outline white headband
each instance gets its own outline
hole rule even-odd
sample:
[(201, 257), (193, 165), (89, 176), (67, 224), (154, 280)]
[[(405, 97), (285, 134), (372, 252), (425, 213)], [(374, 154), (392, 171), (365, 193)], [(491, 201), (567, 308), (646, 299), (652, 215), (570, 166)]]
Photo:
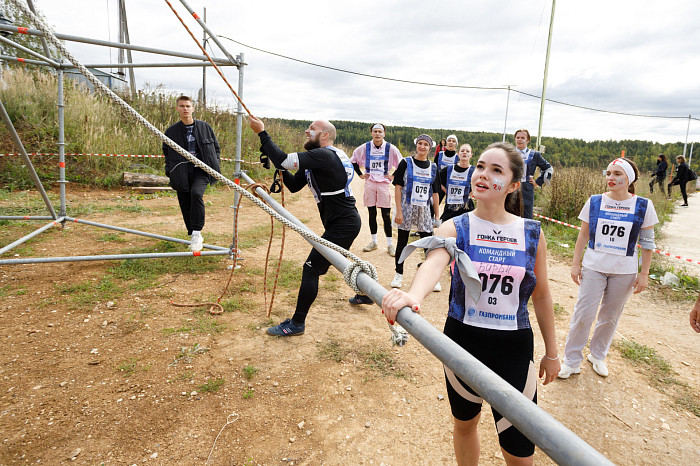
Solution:
[(627, 176), (630, 184), (634, 183), (636, 180), (635, 172), (632, 166), (628, 161), (623, 158), (618, 158), (612, 161), (608, 167), (608, 170), (612, 166), (617, 166), (623, 169)]
[(456, 135), (452, 134), (453, 135), (449, 135), (446, 139), (447, 140), (451, 139), (451, 138), (455, 140), (455, 142), (458, 142), (458, 139)]
[(375, 124), (372, 128), (372, 130), (378, 129), (382, 129), (380, 130), (385, 131), (383, 125), (379, 124)]

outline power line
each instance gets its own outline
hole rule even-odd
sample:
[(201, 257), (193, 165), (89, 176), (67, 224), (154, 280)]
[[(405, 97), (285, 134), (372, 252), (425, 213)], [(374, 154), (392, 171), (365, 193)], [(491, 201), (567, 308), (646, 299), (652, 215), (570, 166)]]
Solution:
[[(464, 89), (489, 90), (509, 90), (505, 87), (500, 86), (498, 87), (474, 86), (434, 83), (401, 79), (369, 74), (315, 63), (269, 51), (249, 45), (223, 35), (217, 36), (228, 40), (244, 47), (264, 53), (307, 65), (344, 73), (370, 78), (403, 83), (437, 87)], [(654, 115), (630, 113), (601, 109), (564, 102), (553, 99), (546, 98), (545, 101), (562, 105), (596, 112), (637, 117), (669, 119), (688, 119), (688, 116), (676, 116)], [(524, 95), (538, 99), (542, 98), (540, 96), (511, 88), (511, 91)], [(700, 118), (690, 117), (693, 120), (700, 121)]]

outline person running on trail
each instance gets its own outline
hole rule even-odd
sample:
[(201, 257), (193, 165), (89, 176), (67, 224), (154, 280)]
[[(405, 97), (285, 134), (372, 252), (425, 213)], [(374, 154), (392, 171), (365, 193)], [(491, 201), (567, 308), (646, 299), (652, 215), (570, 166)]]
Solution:
[[(428, 159), (428, 154), (434, 142), (428, 135), (422, 134), (415, 139), (416, 149), (416, 155), (404, 158), (399, 164), (394, 174), (393, 183), (395, 187), (395, 203), (396, 207), (395, 222), (398, 227), (395, 267), (396, 273), (391, 283), (391, 287), (401, 288), (403, 278), (403, 263), (398, 261), (399, 256), (408, 243), (408, 239), (411, 228), (415, 228), (421, 237), (433, 235), (433, 228), (439, 221), (439, 212), (438, 191), (440, 191), (440, 181), (436, 165)], [(441, 287), (438, 282), (435, 286), (435, 291), (441, 291)]]
[[(371, 241), (362, 250), (368, 252), (378, 248), (377, 239), (377, 207), (380, 208), (387, 245), (387, 251), (390, 256), (395, 256), (395, 247), (392, 240), (391, 202), (391, 183), (393, 176), (389, 173), (394, 171), (403, 157), (397, 147), (384, 140), (386, 128), (382, 123), (376, 123), (371, 128), (372, 140), (361, 145), (355, 149), (350, 160), (353, 164), (356, 173), (365, 181), (363, 201), (368, 210), (368, 215), (371, 237)], [(367, 295), (357, 294), (348, 300), (352, 304), (372, 304), (373, 302)], [(363, 174), (361, 167), (365, 170)]]
[[(537, 402), (537, 379), (534, 361), (534, 339), (529, 319), (528, 302), (531, 297), (546, 350), (539, 364), (539, 378), (544, 377), (545, 386), (555, 379), (560, 367), (557, 349), (553, 304), (547, 277), (547, 246), (539, 221), (521, 218), (520, 187), (524, 167), (520, 153), (509, 143), (493, 143), (480, 156), (471, 179), (472, 191), (477, 203), (474, 211), (446, 221), (436, 231), (435, 236), (418, 240), (407, 247), (399, 260), (403, 260), (415, 247), (428, 248), (427, 257), (418, 271), (408, 292), (396, 289), (390, 291), (383, 297), (382, 308), (387, 321), (393, 324), (399, 310), (405, 307), (420, 313), (422, 303), (450, 262), (454, 260), (459, 273), (452, 273), (448, 313), (444, 327), (445, 334), (532, 401)], [(453, 439), (457, 464), (478, 464), (480, 454), (479, 423), (483, 399), (445, 366), (446, 385), (454, 422)], [(534, 445), (499, 412), (493, 411), (500, 444), (506, 464), (533, 464)]]
[[(439, 171), (441, 171), (448, 166), (454, 165), (458, 160), (456, 151), (457, 149), (458, 140), (456, 135), (452, 134), (447, 137), (444, 150), (437, 153), (434, 159), (434, 161)], [(438, 193), (439, 202), (442, 203), (445, 193), (441, 188)]]
[(460, 148), (458, 154), (459, 160), (457, 164), (448, 166), (439, 171), (439, 175), (442, 189), (446, 196), (445, 205), (443, 212), (440, 218), (442, 222), (473, 210), (474, 206), (473, 200), (470, 199), (471, 187), (471, 178), (475, 168), (470, 165), (470, 159), (472, 155), (472, 147), (468, 144), (463, 144)]
[[(265, 130), (264, 122), (253, 116), (249, 116), (249, 125), (254, 132), (258, 134), (261, 142), (261, 152), (267, 155), (274, 165), (282, 173), (284, 185), (292, 192), (296, 192), (308, 185), (314, 197), (325, 230), (321, 237), (348, 250), (360, 231), (361, 221), (350, 186), (354, 173), (350, 160), (343, 151), (333, 146), (336, 135), (336, 129), (329, 121), (317, 120), (310, 124), (305, 132), (307, 139), (304, 145), (305, 152), (287, 154), (279, 148)], [(269, 335), (284, 336), (302, 335), (305, 331), (305, 322), (310, 308), (318, 294), (319, 278), (327, 272), (330, 265), (329, 261), (314, 248), (303, 264), (301, 283), (298, 294), (295, 312), (291, 318), (267, 329)]]
[[(207, 185), (216, 183), (216, 179), (187, 160), (164, 142), (162, 148), (165, 158), (165, 175), (170, 178), (170, 186), (176, 191), (180, 208), (190, 240), (189, 250), (195, 252), (200, 251), (203, 247), (203, 237), (201, 233), (205, 224), (205, 206), (203, 198)], [(220, 148), (213, 130), (206, 122), (192, 118), (194, 110), (192, 99), (183, 95), (176, 98), (176, 106), (180, 121), (172, 125), (165, 131), (165, 135), (217, 172), (220, 172)]]
[[(639, 173), (635, 163), (623, 158), (618, 158), (611, 162), (607, 168), (605, 177), (608, 189), (607, 193), (590, 196), (579, 215), (582, 224), (575, 247), (571, 273), (572, 280), (580, 286), (565, 346), (565, 357), (558, 377), (564, 379), (579, 372), (591, 326), (597, 314), (597, 321), (590, 342), (590, 352), (588, 359), (597, 375), (608, 377), (609, 371), (604, 361), (607, 355), (625, 304), (631, 295), (643, 291), (647, 286), (652, 253), (655, 246), (653, 226), (659, 222), (652, 201), (635, 195), (635, 186)], [(641, 271), (638, 275), (637, 243), (642, 247), (642, 260)], [(583, 255), (586, 244), (588, 248)]]
[(676, 175), (668, 185), (667, 187), (668, 199), (671, 199), (671, 190), (672, 186), (679, 185), (683, 201), (682, 207), (688, 207), (688, 198), (686, 188), (686, 184), (691, 179), (689, 167), (686, 163), (685, 157), (679, 154), (676, 158)]
[[(523, 217), (533, 219), (534, 197), (534, 192), (535, 186), (542, 186), (550, 183), (553, 172), (552, 166), (547, 162), (539, 151), (531, 150), (527, 146), (530, 141), (530, 135), (528, 129), (519, 129), (514, 134), (516, 146), (521, 155), (526, 168), (521, 182), (522, 186), (523, 210)], [(540, 169), (540, 176), (535, 180), (534, 175), (538, 166)]]

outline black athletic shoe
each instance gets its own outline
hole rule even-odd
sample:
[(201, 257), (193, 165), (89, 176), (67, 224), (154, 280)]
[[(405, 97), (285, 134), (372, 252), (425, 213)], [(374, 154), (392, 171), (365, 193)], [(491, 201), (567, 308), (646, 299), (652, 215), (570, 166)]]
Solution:
[(370, 297), (364, 295), (356, 294), (355, 296), (349, 299), (349, 303), (355, 305), (368, 304), (372, 304), (374, 303)]
[(286, 319), (286, 320), (276, 326), (267, 328), (267, 333), (275, 336), (290, 336), (303, 335), (305, 330), (305, 323), (300, 326), (296, 326), (290, 319)]

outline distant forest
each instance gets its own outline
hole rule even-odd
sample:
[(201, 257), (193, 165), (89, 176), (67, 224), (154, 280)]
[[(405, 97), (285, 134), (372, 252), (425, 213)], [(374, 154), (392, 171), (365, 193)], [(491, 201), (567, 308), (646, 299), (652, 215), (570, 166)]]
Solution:
[[(611, 160), (625, 151), (625, 156), (635, 161), (641, 172), (655, 170), (658, 153), (665, 153), (671, 163), (675, 162), (675, 156), (683, 153), (683, 143), (663, 144), (640, 140), (602, 141), (587, 142), (581, 139), (571, 139), (543, 137), (542, 143), (545, 147), (545, 158), (551, 163), (558, 166), (582, 166), (603, 170)], [(386, 140), (396, 145), (405, 157), (414, 151), (413, 139), (421, 133), (427, 133), (437, 141), (454, 133), (458, 138), (460, 143), (469, 143), (472, 147), (474, 154), (478, 154), (490, 144), (502, 140), (502, 133), (461, 131), (445, 129), (430, 129), (402, 126), (388, 126)], [(371, 139), (370, 132), (371, 123), (333, 120), (338, 132), (336, 143), (351, 147), (355, 147)], [(305, 130), (311, 122), (304, 120), (272, 119), (293, 129)], [(514, 144), (513, 134), (507, 134), (506, 141)], [(700, 144), (694, 143), (693, 153), (700, 151)], [(690, 155), (691, 142), (688, 143), (686, 158)], [(536, 136), (534, 135), (529, 147), (534, 148)], [(532, 135), (537, 129), (530, 129)]]

